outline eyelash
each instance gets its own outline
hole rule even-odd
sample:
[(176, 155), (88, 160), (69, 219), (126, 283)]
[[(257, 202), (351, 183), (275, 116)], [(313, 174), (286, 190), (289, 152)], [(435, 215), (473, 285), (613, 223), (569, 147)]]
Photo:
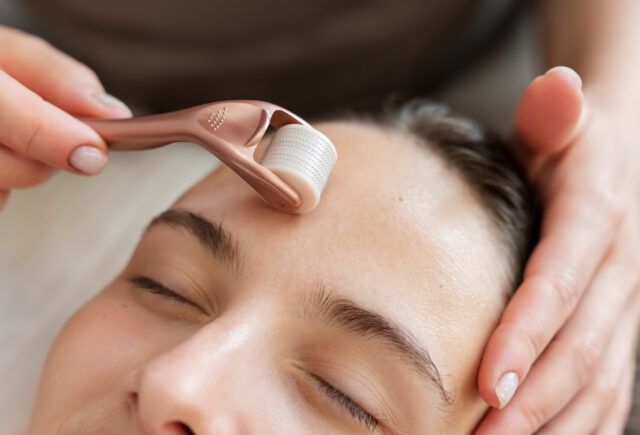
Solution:
[(200, 309), (198, 305), (179, 294), (156, 281), (146, 276), (134, 276), (128, 280), (137, 287), (149, 291), (150, 293), (160, 295), (176, 302), (194, 307)]
[[(351, 398), (320, 377), (314, 374), (309, 374), (317, 383), (321, 390), (330, 398), (336, 402), (351, 414), (352, 417), (372, 431), (376, 429), (379, 424), (376, 418), (366, 411)], [(130, 282), (137, 287), (182, 304), (193, 306), (199, 308), (196, 304), (185, 298), (179, 294), (156, 281), (146, 276), (136, 276), (129, 279)]]
[(372, 431), (376, 429), (379, 425), (378, 420), (366, 411), (351, 398), (320, 377), (314, 374), (309, 374), (318, 384), (321, 390), (350, 413), (352, 417)]

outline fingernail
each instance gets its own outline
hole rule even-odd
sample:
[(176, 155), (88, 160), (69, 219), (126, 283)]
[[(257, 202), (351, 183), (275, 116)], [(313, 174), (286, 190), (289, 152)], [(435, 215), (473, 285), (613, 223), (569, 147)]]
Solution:
[(120, 100), (112, 95), (104, 92), (95, 92), (90, 95), (102, 105), (109, 108), (113, 108), (124, 109), (129, 110), (125, 103)]
[(79, 146), (71, 152), (69, 159), (69, 164), (76, 169), (88, 175), (96, 175), (102, 172), (108, 161), (107, 155), (102, 151), (92, 146)]
[(582, 80), (580, 76), (577, 72), (570, 68), (565, 66), (557, 66), (555, 67), (550, 69), (547, 73), (555, 71), (560, 72), (573, 81), (574, 81), (579, 88), (582, 88)]
[(513, 396), (518, 386), (519, 378), (517, 372), (506, 372), (499, 379), (494, 391), (500, 403), (500, 409), (507, 405)]

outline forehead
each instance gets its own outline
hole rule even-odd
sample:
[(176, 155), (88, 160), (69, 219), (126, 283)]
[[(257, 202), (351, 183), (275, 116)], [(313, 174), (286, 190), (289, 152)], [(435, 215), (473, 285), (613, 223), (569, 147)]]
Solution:
[[(470, 188), (435, 155), (406, 136), (361, 123), (326, 123), (318, 126), (335, 144), (340, 157), (318, 208), (307, 215), (289, 215), (276, 212), (264, 204), (253, 190), (231, 171), (223, 167), (211, 173), (181, 197), (174, 206), (196, 211), (215, 221), (223, 221), (228, 228), (238, 227), (253, 240), (268, 241), (295, 251), (306, 249), (316, 253), (329, 250), (335, 254), (342, 252), (351, 257), (361, 251), (367, 251), (370, 258), (385, 257), (393, 250), (393, 258), (403, 257), (403, 267), (420, 264), (426, 261), (450, 273), (450, 278), (463, 279), (462, 274), (455, 273), (460, 266), (473, 266), (496, 244), (489, 217), (476, 200)], [(394, 262), (388, 257), (389, 266)]]
[[(417, 328), (424, 328), (426, 318), (434, 330), (448, 330), (436, 339), (456, 337), (456, 331), (478, 329), (478, 323), (492, 321), (498, 311), (502, 291), (496, 265), (502, 253), (495, 241), (487, 213), (483, 210), (468, 187), (442, 161), (407, 137), (369, 125), (354, 123), (325, 123), (316, 126), (335, 143), (338, 153), (338, 162), (318, 207), (308, 215), (296, 216), (279, 213), (266, 206), (242, 180), (225, 167), (215, 171), (187, 192), (174, 206), (195, 211), (212, 220), (220, 222), (235, 235), (248, 259), (250, 273), (259, 281), (285, 279), (298, 285), (307, 279), (320, 279), (339, 286), (360, 301), (364, 293), (374, 309), (395, 311)], [(478, 306), (487, 308), (484, 313), (477, 310)]]

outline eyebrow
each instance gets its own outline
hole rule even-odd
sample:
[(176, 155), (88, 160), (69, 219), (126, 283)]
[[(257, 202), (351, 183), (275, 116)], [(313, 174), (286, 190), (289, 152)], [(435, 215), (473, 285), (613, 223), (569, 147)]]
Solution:
[[(441, 374), (431, 357), (427, 349), (419, 345), (412, 335), (395, 322), (379, 314), (364, 308), (348, 298), (336, 295), (322, 282), (313, 292), (309, 293), (304, 302), (304, 315), (323, 319), (327, 324), (337, 326), (347, 333), (378, 340), (388, 345), (389, 349), (403, 361), (410, 365), (417, 373), (431, 382), (441, 398), (444, 405), (449, 406), (453, 404), (453, 396), (444, 386)], [(187, 231), (214, 256), (230, 265), (237, 274), (241, 273), (243, 264), (240, 250), (237, 243), (230, 233), (222, 227), (222, 223), (216, 224), (193, 212), (182, 209), (169, 209), (153, 219), (147, 228), (162, 224)]]
[(402, 360), (413, 367), (416, 372), (430, 381), (440, 396), (444, 405), (449, 406), (453, 404), (453, 396), (444, 386), (440, 372), (430, 356), (428, 350), (419, 345), (411, 335), (396, 323), (375, 312), (365, 309), (348, 298), (336, 296), (322, 283), (307, 299), (304, 306), (305, 315), (323, 319), (327, 324), (335, 326), (351, 334), (380, 341), (387, 345), (392, 352)]
[(237, 243), (230, 233), (223, 228), (222, 223), (216, 224), (201, 216), (196, 213), (182, 209), (171, 209), (164, 212), (152, 220), (146, 230), (158, 225), (167, 225), (174, 228), (185, 230), (191, 235), (212, 254), (217, 258), (231, 266), (232, 270), (237, 274), (241, 273), (243, 265), (241, 252)]

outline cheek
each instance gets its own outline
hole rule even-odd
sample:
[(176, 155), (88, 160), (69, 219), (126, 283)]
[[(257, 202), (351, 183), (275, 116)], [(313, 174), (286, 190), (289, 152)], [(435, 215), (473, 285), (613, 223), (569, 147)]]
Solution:
[(120, 295), (113, 289), (106, 289), (77, 312), (65, 325), (51, 349), (42, 375), (35, 415), (48, 419), (61, 419), (97, 402), (124, 399), (133, 374), (148, 361), (179, 339), (169, 331), (158, 331), (162, 327), (150, 314)]

